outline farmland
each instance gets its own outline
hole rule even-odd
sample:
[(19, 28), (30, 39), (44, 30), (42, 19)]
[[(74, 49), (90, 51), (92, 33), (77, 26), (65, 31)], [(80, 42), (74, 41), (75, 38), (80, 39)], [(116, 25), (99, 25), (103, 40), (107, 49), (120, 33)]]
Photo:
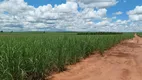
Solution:
[(33, 80), (37, 79), (38, 80), (45, 77), (50, 75), (55, 72), (60, 72), (66, 70), (65, 66), (68, 65), (73, 64), (90, 55), (95, 51), (99, 51), (102, 56), (103, 52), (108, 49), (117, 44), (121, 41), (127, 39), (129, 39), (133, 37), (132, 33), (115, 34), (105, 35), (106, 34), (100, 35), (77, 35), (77, 33), (43, 33), (37, 32), (33, 33), (29, 32), (27, 33), (0, 33), (0, 79), (3, 80)]

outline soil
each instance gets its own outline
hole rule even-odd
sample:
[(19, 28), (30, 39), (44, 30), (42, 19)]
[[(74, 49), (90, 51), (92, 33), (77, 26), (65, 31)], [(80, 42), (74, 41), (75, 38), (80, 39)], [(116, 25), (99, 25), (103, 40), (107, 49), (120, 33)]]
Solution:
[(105, 51), (103, 58), (102, 56), (98, 54), (92, 55), (84, 60), (74, 65), (68, 66), (68, 70), (54, 75), (50, 76), (50, 80), (142, 80), (142, 38), (141, 38), (135, 34), (133, 39), (123, 41), (119, 44), (114, 47), (113, 47), (109, 50)]

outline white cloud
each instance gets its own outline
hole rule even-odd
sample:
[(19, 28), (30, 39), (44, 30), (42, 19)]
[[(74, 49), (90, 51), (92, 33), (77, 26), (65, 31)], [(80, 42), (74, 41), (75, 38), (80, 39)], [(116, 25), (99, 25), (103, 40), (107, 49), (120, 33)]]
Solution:
[(105, 9), (99, 9), (95, 11), (93, 10), (95, 9), (89, 8), (85, 8), (80, 14), (81, 17), (82, 15), (82, 18), (86, 18), (87, 20), (87, 18), (91, 19), (89, 18), (94, 19), (101, 19), (106, 16), (106, 14), (107, 10)]
[[(123, 31), (142, 30), (140, 29), (139, 29), (142, 25), (140, 21), (138, 22), (131, 22), (133, 21), (127, 20), (117, 20), (116, 17), (108, 18), (107, 17), (107, 11), (106, 7), (108, 7), (116, 4), (118, 2), (115, 0), (80, 0), (80, 2), (78, 2), (75, 0), (69, 0), (65, 3), (64, 4), (56, 5), (54, 7), (50, 4), (44, 5), (45, 6), (40, 6), (37, 8), (36, 8), (33, 6), (28, 5), (24, 0), (6, 0), (0, 3), (0, 24), (0, 30), (5, 30), (12, 31), (10, 30), (19, 31), (28, 31), (49, 30), (53, 31), (56, 30), (60, 30), (79, 31)], [(129, 16), (131, 20), (141, 20), (141, 17), (138, 15), (141, 15), (141, 10), (142, 10), (140, 6), (133, 10), (128, 12)], [(83, 4), (84, 8), (80, 11), (78, 11), (78, 4)], [(119, 14), (121, 14), (121, 12), (116, 13)], [(136, 16), (135, 18), (131, 16)], [(93, 9), (96, 8), (98, 9)], [(135, 28), (133, 27), (136, 26)], [(92, 7), (91, 5), (92, 3)]]
[(0, 3), (0, 12), (2, 12), (6, 11), (11, 14), (14, 15), (20, 14), (20, 13), (29, 11), (34, 10), (34, 7), (32, 6), (26, 5), (28, 4), (23, 1), (25, 0), (6, 0)]
[(117, 19), (117, 17), (115, 16), (113, 17), (111, 18), (113, 19)]
[[(47, 5), (37, 7), (39, 8), (32, 7), (34, 6), (27, 5), (27, 3), (22, 0), (7, 0), (0, 3), (0, 16), (1, 20), (0, 21), (4, 23), (1, 25), (1, 29), (6, 29), (11, 30), (17, 27), (18, 26), (20, 26), (21, 27), (17, 30), (29, 30), (50, 29), (54, 29), (73, 30), (84, 30), (90, 27), (91, 27), (92, 23), (92, 19), (100, 19), (106, 16), (107, 9), (100, 9), (96, 10), (89, 8), (85, 8), (83, 11), (79, 12), (78, 9), (78, 5), (76, 2), (72, 1), (67, 1), (65, 4), (55, 5), (55, 7), (49, 4)], [(4, 14), (4, 12), (6, 12), (9, 14)], [(13, 26), (13, 28), (10, 27)], [(89, 27), (87, 27), (88, 25)]]
[[(69, 17), (68, 13), (69, 13), (73, 14), (78, 12), (77, 7), (78, 9), (78, 7), (77, 3), (73, 2), (67, 2), (66, 4), (56, 5), (54, 6), (56, 7), (52, 7), (49, 3), (48, 5), (40, 6), (37, 8), (36, 8), (32, 6), (27, 5), (27, 3), (22, 0), (9, 0), (7, 1), (8, 0), (1, 2), (0, 5), (0, 20), (1, 18), (0, 22), (3, 22), (2, 26), (1, 24), (1, 29), (8, 29), (6, 28), (2, 28), (4, 27), (8, 27), (12, 29), (11, 26), (12, 24), (14, 28), (14, 26), (15, 25), (19, 24), (23, 27), (20, 27), (26, 30), (30, 30), (32, 29), (36, 30), (36, 28), (47, 28), (49, 27), (58, 25), (61, 22), (59, 21), (65, 18), (63, 17)], [(3, 13), (5, 12), (9, 13), (7, 14)], [(16, 23), (18, 24), (15, 24)]]
[(120, 15), (124, 13), (120, 11), (119, 11), (112, 14), (115, 15)]
[(106, 8), (117, 4), (119, 2), (115, 0), (78, 0), (80, 4), (80, 7), (85, 8), (87, 7), (92, 8)]
[(55, 10), (57, 10), (57, 12), (73, 12), (77, 11), (78, 7), (77, 3), (75, 2), (68, 2), (65, 4), (60, 4), (62, 5), (55, 6)]
[(129, 16), (130, 20), (132, 20), (137, 21), (142, 20), (142, 6), (135, 6), (137, 7), (133, 10), (128, 11), (127, 13)]

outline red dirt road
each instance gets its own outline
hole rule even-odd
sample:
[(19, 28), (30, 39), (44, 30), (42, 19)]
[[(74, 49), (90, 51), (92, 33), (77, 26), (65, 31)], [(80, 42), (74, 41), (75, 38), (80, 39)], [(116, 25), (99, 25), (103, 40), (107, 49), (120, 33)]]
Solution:
[(127, 40), (122, 42), (104, 53), (105, 54), (104, 57), (102, 57), (98, 54), (93, 55), (86, 59), (74, 65), (68, 67), (69, 70), (53, 75), (51, 80), (142, 80), (142, 39), (136, 35), (135, 34), (135, 38), (131, 40)]

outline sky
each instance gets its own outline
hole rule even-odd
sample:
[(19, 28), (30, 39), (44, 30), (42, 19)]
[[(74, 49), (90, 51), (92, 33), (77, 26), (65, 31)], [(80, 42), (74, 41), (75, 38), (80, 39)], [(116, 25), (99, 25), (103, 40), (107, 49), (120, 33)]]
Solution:
[(0, 30), (7, 31), (89, 31), (93, 32), (98, 31), (127, 32), (141, 32), (142, 30), (142, 0), (0, 0)]

